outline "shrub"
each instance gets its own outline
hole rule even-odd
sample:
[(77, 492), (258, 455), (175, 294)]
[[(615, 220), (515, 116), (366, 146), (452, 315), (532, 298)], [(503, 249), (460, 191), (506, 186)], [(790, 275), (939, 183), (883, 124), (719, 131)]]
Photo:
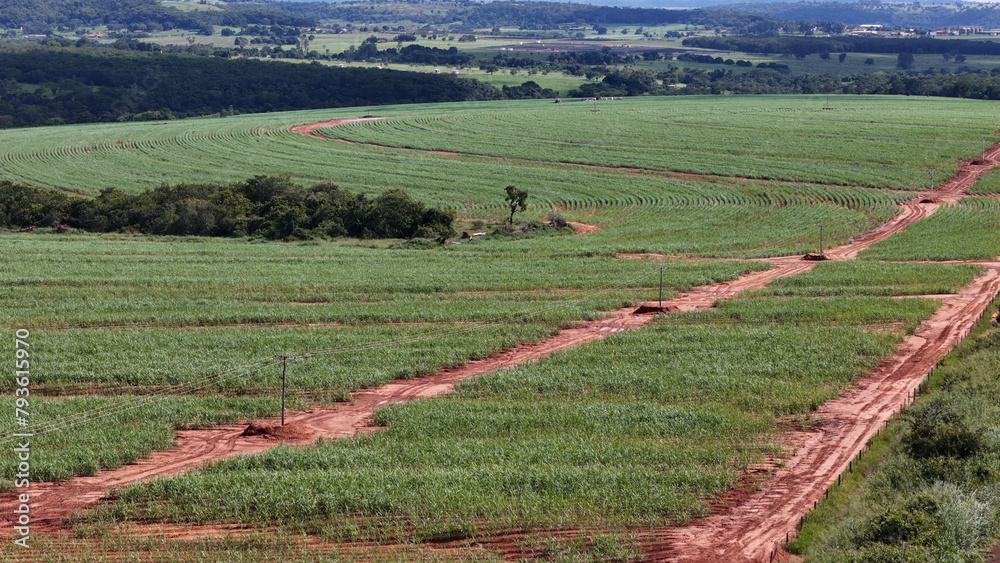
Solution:
[(903, 438), (903, 444), (908, 454), (915, 459), (923, 459), (937, 457), (967, 458), (979, 452), (983, 445), (983, 440), (981, 434), (970, 428), (965, 417), (939, 396), (904, 414), (903, 419), (909, 424), (909, 428)]

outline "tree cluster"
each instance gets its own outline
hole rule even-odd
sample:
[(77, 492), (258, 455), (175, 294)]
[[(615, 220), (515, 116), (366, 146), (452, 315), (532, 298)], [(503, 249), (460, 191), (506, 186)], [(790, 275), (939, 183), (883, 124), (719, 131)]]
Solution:
[(784, 20), (835, 21), (850, 25), (877, 24), (893, 27), (903, 27), (932, 28), (950, 26), (981, 26), (987, 28), (1000, 28), (1000, 7), (990, 3), (960, 2), (951, 3), (889, 2), (874, 0), (853, 2), (819, 1), (775, 2), (731, 4), (731, 8), (747, 12), (755, 12)]
[(571, 24), (586, 23), (602, 27), (624, 24), (649, 26), (678, 23), (713, 27), (723, 27), (738, 33), (776, 33), (783, 23), (770, 16), (724, 9), (666, 10), (655, 8), (612, 7), (568, 2), (523, 2), (511, 1), (475, 2), (464, 0), (448, 1), (394, 2), (382, 0), (332, 3), (322, 2), (290, 2), (271, 0), (253, 0), (251, 4), (267, 10), (279, 10), (288, 14), (320, 20), (379, 23), (410, 21), (419, 24), (451, 27), (464, 30), (514, 27), (524, 30), (550, 30)]
[(965, 72), (944, 74), (929, 69), (923, 73), (909, 72), (878, 73), (841, 76), (825, 75), (795, 75), (788, 72), (786, 66), (769, 63), (780, 68), (771, 68), (762, 64), (752, 70), (737, 72), (727, 68), (710, 71), (691, 68), (673, 68), (657, 73), (642, 70), (622, 69), (607, 75), (601, 82), (584, 84), (568, 93), (570, 97), (582, 97), (654, 95), (753, 94), (813, 94), (822, 93), (930, 96), (1000, 100), (1000, 67), (989, 72)]
[(234, 26), (238, 27), (254, 23), (312, 27), (316, 25), (315, 20), (289, 14), (279, 10), (243, 6), (227, 7), (221, 10), (189, 12), (162, 6), (158, 0), (0, 0), (0, 27), (23, 28), (26, 33), (48, 33), (56, 29), (74, 29), (84, 26), (108, 25), (110, 29), (126, 29), (134, 31), (158, 31), (174, 29), (199, 29), (214, 25)]
[(727, 51), (736, 51), (751, 53), (805, 56), (815, 54), (842, 52), (893, 54), (905, 52), (915, 54), (1000, 55), (1000, 43), (988, 41), (965, 39), (952, 39), (945, 41), (929, 37), (915, 38), (892, 38), (849, 36), (841, 37), (752, 37), (730, 36), (720, 37), (698, 36), (684, 39), (683, 44), (687, 46)]
[(205, 184), (166, 185), (138, 194), (131, 194), (112, 188), (105, 189), (95, 198), (74, 197), (58, 191), (21, 185), (6, 181), (0, 183), (0, 225), (7, 228), (70, 227), (95, 232), (133, 232), (158, 235), (247, 236), (281, 240), (344, 237), (367, 238), (407, 238), (420, 237), (439, 240), (454, 236), (454, 211), (428, 207), (401, 190), (388, 190), (374, 198), (352, 193), (332, 183), (322, 182), (309, 187), (298, 186), (285, 177), (257, 176), (242, 182), (229, 185)]
[(171, 118), (232, 112), (249, 113), (318, 108), (429, 102), (445, 102), (502, 98), (504, 94), (492, 86), (454, 76), (357, 68), (337, 68), (318, 65), (298, 65), (263, 61), (146, 53), (114, 49), (34, 48), (27, 50), (0, 53), (0, 128), (29, 125)]

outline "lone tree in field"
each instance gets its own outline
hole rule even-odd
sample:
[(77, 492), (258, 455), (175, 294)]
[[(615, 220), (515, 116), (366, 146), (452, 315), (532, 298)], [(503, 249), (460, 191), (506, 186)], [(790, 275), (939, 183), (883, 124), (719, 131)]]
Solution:
[(507, 205), (510, 210), (509, 223), (512, 227), (514, 214), (518, 211), (525, 211), (527, 207), (526, 203), (528, 196), (528, 192), (524, 190), (518, 190), (512, 185), (506, 187), (506, 191), (507, 195), (505, 199)]

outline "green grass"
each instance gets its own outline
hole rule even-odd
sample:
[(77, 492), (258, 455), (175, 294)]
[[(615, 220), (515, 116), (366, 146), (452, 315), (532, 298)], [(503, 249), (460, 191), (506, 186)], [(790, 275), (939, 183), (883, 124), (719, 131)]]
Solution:
[[(995, 104), (972, 100), (883, 97), (845, 97), (836, 111), (823, 111), (824, 97), (747, 97), (734, 102), (720, 97), (646, 98), (607, 102), (596, 114), (589, 103), (569, 102), (554, 105), (550, 100), (381, 107), (372, 112), (395, 119), (337, 128), (336, 135), (397, 145), (477, 152), (487, 157), (458, 158), (327, 142), (289, 133), (288, 126), (337, 117), (351, 117), (365, 113), (359, 108), (198, 119), (163, 123), (97, 124), (2, 131), (1, 177), (92, 193), (109, 186), (134, 189), (169, 182), (230, 181), (259, 173), (287, 173), (304, 180), (333, 179), (353, 188), (405, 187), (432, 201), (443, 197), (448, 204), (477, 201), (506, 180), (534, 187), (541, 182), (528, 176), (549, 176), (546, 198), (569, 200), (567, 192), (578, 193), (557, 160), (623, 166), (846, 184), (921, 188), (929, 165), (947, 174), (957, 169), (954, 158), (978, 154), (980, 134), (991, 134), (991, 127), (983, 117)], [(900, 153), (897, 139), (906, 136), (909, 150)], [(599, 183), (589, 181), (591, 198)]]
[[(474, 546), (443, 550), (435, 546), (398, 545), (394, 546), (359, 546), (342, 553), (312, 544), (309, 539), (298, 534), (275, 531), (246, 532), (239, 535), (224, 537), (207, 536), (190, 539), (176, 539), (168, 533), (137, 536), (126, 526), (121, 530), (102, 525), (90, 526), (77, 526), (74, 535), (39, 536), (32, 534), (29, 551), (8, 541), (0, 546), (0, 555), (5, 561), (31, 563), (42, 561), (57, 563), (99, 562), (113, 560), (140, 561), (157, 561), (166, 559), (174, 563), (268, 563), (276, 561), (306, 561), (318, 563), (353, 563), (360, 560), (392, 563), (500, 563), (502, 558), (486, 548)], [(569, 563), (616, 561), (624, 563), (635, 559), (608, 559), (607, 554), (615, 555), (628, 549), (605, 534), (583, 534), (585, 538), (594, 538), (597, 547), (587, 550), (570, 543), (571, 556), (554, 560)], [(531, 553), (527, 547), (525, 553)]]
[(966, 192), (975, 195), (1000, 194), (1000, 171), (993, 170), (980, 177), (975, 185)]
[[(823, 223), (830, 243), (847, 242), (894, 215), (895, 205), (909, 196), (902, 192), (809, 184), (718, 178), (678, 177), (662, 170), (638, 173), (557, 163), (547, 150), (516, 159), (503, 156), (510, 146), (532, 144), (518, 132), (485, 156), (455, 156), (355, 145), (306, 137), (286, 131), (291, 125), (364, 113), (356, 109), (200, 119), (156, 124), (113, 124), (46, 128), (44, 137), (34, 130), (3, 131), (2, 177), (92, 194), (107, 186), (138, 190), (165, 182), (229, 182), (261, 173), (288, 173), (301, 183), (330, 179), (350, 189), (371, 194), (390, 188), (403, 188), (428, 203), (455, 208), (464, 217), (500, 222), (503, 218), (503, 186), (513, 184), (530, 192), (529, 209), (522, 217), (536, 220), (556, 208), (569, 218), (597, 224), (606, 230), (583, 238), (559, 237), (506, 244), (508, 249), (541, 246), (576, 253), (658, 252), (707, 256), (754, 257), (815, 251), (817, 240), (815, 224)], [(746, 174), (745, 161), (764, 162), (763, 155), (717, 144), (729, 157), (706, 155), (710, 139), (684, 116), (740, 108), (748, 117), (734, 120), (746, 127), (765, 119), (778, 122), (787, 114), (793, 133), (800, 119), (812, 129), (823, 127), (811, 98), (750, 98), (721, 108), (711, 99), (613, 101), (597, 119), (606, 124), (605, 113), (633, 130), (607, 146), (605, 157), (612, 159), (662, 145), (661, 134), (687, 145), (680, 157), (701, 160), (709, 172), (732, 173), (727, 167), (739, 161), (737, 174)], [(534, 115), (544, 124), (554, 110), (565, 121), (552, 124), (571, 140), (580, 121), (593, 120), (595, 115), (584, 107), (531, 101), (520, 103), (434, 105), (379, 108), (378, 113), (404, 112), (436, 125), (436, 118), (477, 123), (491, 115), (509, 128)], [(810, 155), (791, 152), (799, 164), (787, 174), (801, 180), (821, 170)], [(852, 98), (860, 114), (877, 118), (884, 99)], [(958, 124), (962, 113), (975, 113), (971, 105), (963, 109), (949, 101), (938, 107)], [(672, 115), (677, 122), (650, 129), (646, 117), (659, 114)], [(872, 129), (873, 142), (888, 142), (890, 138)], [(481, 241), (463, 248), (497, 248)], [(669, 168), (685, 168), (682, 159), (663, 165)], [(716, 140), (731, 137), (725, 130), (716, 129)], [(940, 132), (947, 136), (963, 129), (958, 125)], [(933, 145), (935, 152), (949, 144), (939, 139)], [(936, 113), (928, 105), (918, 115)], [(483, 131), (497, 136), (497, 125)], [(451, 133), (441, 129), (442, 142)], [(828, 134), (841, 137), (839, 128)]]
[(868, 297), (855, 295), (823, 298), (817, 297), (798, 297), (765, 299), (757, 298), (739, 298), (717, 302), (716, 308), (687, 314), (689, 318), (701, 321), (712, 320), (717, 322), (810, 324), (831, 322), (873, 325), (901, 322), (907, 331), (912, 331), (920, 321), (927, 317), (940, 306), (940, 300), (924, 299), (910, 299), (900, 300), (887, 297)]
[(966, 198), (957, 203), (943, 206), (929, 218), (919, 222), (879, 243), (874, 245), (858, 256), (866, 260), (990, 260), (1000, 256), (1000, 201), (983, 198)]
[[(350, 392), (363, 387), (376, 387), (395, 379), (410, 378), (431, 373), (442, 367), (458, 365), (522, 343), (535, 341), (550, 335), (556, 329), (539, 323), (501, 323), (469, 326), (361, 327), (305, 327), (181, 329), (98, 329), (32, 332), (38, 340), (33, 381), (42, 396), (72, 392), (113, 392), (124, 387), (139, 390), (163, 390), (180, 384), (185, 392), (220, 392), (239, 395), (274, 394), (280, 386), (280, 368), (272, 362), (249, 371), (227, 372), (278, 354), (321, 351), (318, 356), (305, 358), (291, 369), (291, 393), (305, 393), (326, 401), (348, 401)], [(14, 381), (4, 384), (9, 389)]]
[(817, 265), (812, 271), (797, 276), (775, 279), (767, 289), (753, 293), (760, 295), (785, 296), (875, 296), (944, 294), (955, 293), (982, 270), (978, 266), (969, 265), (910, 264), (848, 261), (850, 262), (828, 262)]
[[(375, 419), (386, 431), (304, 449), (281, 448), (260, 456), (220, 462), (192, 474), (128, 488), (120, 494), (121, 502), (95, 518), (191, 522), (234, 521), (257, 525), (297, 522), (294, 526), (337, 540), (395, 540), (475, 536), (491, 530), (518, 528), (535, 529), (598, 526), (604, 529), (682, 522), (707, 511), (705, 499), (722, 493), (734, 483), (741, 469), (772, 448), (767, 438), (779, 415), (805, 415), (893, 350), (898, 335), (864, 332), (856, 322), (839, 324), (829, 310), (824, 324), (728, 325), (665, 322), (646, 330), (623, 334), (530, 364), (464, 381), (453, 396), (379, 408)], [(899, 301), (893, 318), (911, 318), (910, 304)]]
[[(152, 451), (168, 449), (174, 445), (176, 429), (206, 427), (275, 415), (281, 410), (278, 398), (164, 397), (155, 400), (138, 396), (45, 398), (37, 392), (29, 397), (30, 429), (37, 434), (31, 439), (31, 481), (65, 480), (76, 475), (93, 475), (100, 469), (115, 468), (148, 456)], [(6, 456), (0, 462), (0, 487), (11, 489), (18, 462), (15, 456)], [(12, 418), (3, 427), (4, 447), (14, 447), (10, 433), (19, 431)], [(8, 393), (0, 401), (5, 411), (14, 413), (14, 398)], [(300, 408), (304, 403), (294, 399), (292, 405)], [(46, 433), (40, 433), (43, 428), (56, 429)]]
[[(0, 326), (36, 328), (157, 327), (223, 326), (232, 324), (387, 323), (507, 322), (516, 318), (556, 326), (573, 320), (595, 318), (599, 311), (621, 307), (624, 302), (652, 297), (658, 273), (647, 264), (580, 253), (567, 243), (564, 250), (545, 248), (554, 243), (549, 239), (497, 240), (427, 249), (373, 248), (351, 244), (251, 244), (243, 240), (117, 236), (9, 234), (4, 239), (17, 258), (0, 270)], [(731, 279), (769, 266), (759, 262), (699, 262), (671, 261), (664, 279), (668, 292)]]
[[(902, 542), (906, 541), (906, 561), (983, 562), (985, 549), (995, 541), (999, 479), (994, 470), (1000, 457), (996, 435), (1000, 425), (1000, 387), (995, 376), (1000, 363), (1000, 337), (996, 323), (982, 322), (972, 337), (951, 353), (932, 374), (926, 391), (907, 411), (873, 442), (871, 451), (817, 509), (806, 516), (800, 537), (789, 546), (797, 553), (804, 554), (807, 562), (874, 561), (900, 560)], [(948, 453), (949, 446), (972, 435), (981, 436), (978, 447), (968, 454)], [(943, 450), (937, 455), (916, 454), (912, 446), (919, 443), (923, 448), (932, 443)], [(915, 421), (937, 416), (938, 423), (928, 428), (915, 426)]]
[[(939, 160), (944, 170), (952, 172), (958, 168), (934, 143), (956, 144), (964, 154), (973, 148), (977, 123), (955, 114), (968, 130), (943, 133), (928, 120), (936, 111), (921, 116), (916, 110), (920, 103), (839, 97), (837, 111), (824, 111), (825, 97), (799, 98), (757, 97), (753, 111), (719, 98), (650, 100), (635, 108), (630, 101), (602, 104), (600, 113), (581, 111), (579, 102), (505, 113), (477, 112), (396, 118), (341, 126), (328, 134), (356, 141), (415, 148), (499, 155), (511, 158), (577, 162), (608, 165), (847, 184), (912, 188), (919, 186), (913, 165), (924, 159)], [(897, 146), (901, 129), (921, 148), (901, 154)], [(530, 139), (518, 140), (510, 138), (510, 131), (534, 131)], [(927, 130), (912, 127), (918, 123), (929, 126)]]

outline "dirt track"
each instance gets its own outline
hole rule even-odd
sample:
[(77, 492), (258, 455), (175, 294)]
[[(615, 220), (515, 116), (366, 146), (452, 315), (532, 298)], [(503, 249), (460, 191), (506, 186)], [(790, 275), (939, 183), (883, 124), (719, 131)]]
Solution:
[(883, 361), (875, 373), (859, 382), (851, 391), (823, 405), (813, 416), (827, 422), (811, 432), (796, 432), (789, 436), (797, 451), (775, 475), (764, 483), (763, 489), (738, 505), (683, 528), (664, 530), (645, 537), (647, 560), (701, 563), (768, 561), (771, 555), (784, 541), (787, 533), (794, 538), (797, 523), (845, 469), (872, 435), (904, 405), (925, 374), (971, 330), (988, 304), (1000, 290), (1000, 263), (996, 263), (959, 293), (944, 299), (944, 303), (916, 332), (901, 343), (895, 355)]
[[(287, 417), (287, 421), (300, 423), (311, 433), (310, 437), (297, 443), (307, 443), (318, 437), (343, 437), (374, 429), (367, 424), (377, 406), (448, 393), (458, 381), (495, 370), (511, 367), (626, 330), (638, 328), (651, 322), (653, 315), (634, 315), (634, 307), (615, 311), (604, 319), (587, 323), (581, 327), (567, 329), (544, 341), (511, 349), (421, 378), (395, 381), (378, 388), (358, 391), (352, 395), (352, 402), (332, 409), (317, 409), (295, 413)], [(275, 446), (277, 441), (262, 436), (240, 437), (247, 425), (231, 425), (202, 430), (179, 431), (176, 446), (171, 450), (156, 452), (148, 459), (89, 477), (78, 477), (62, 483), (31, 483), (33, 530), (58, 528), (61, 521), (73, 512), (96, 504), (104, 495), (106, 489), (160, 476), (174, 475), (210, 461), (237, 455), (263, 452)], [(795, 274), (815, 264), (798, 260), (761, 272), (754, 273), (734, 281), (702, 286), (663, 303), (681, 310), (710, 307), (716, 299), (734, 296), (740, 291), (762, 287), (775, 278)], [(0, 526), (11, 530), (14, 496), (10, 493), (0, 496)], [(276, 423), (276, 418), (261, 422)]]
[[(651, 561), (764, 561), (807, 510), (861, 448), (883, 421), (890, 418), (933, 364), (967, 334), (991, 298), (1000, 290), (1000, 263), (988, 263), (988, 271), (956, 295), (947, 298), (944, 305), (873, 374), (848, 393), (822, 406), (816, 416), (830, 421), (816, 431), (793, 436), (799, 448), (784, 468), (749, 500), (685, 528), (653, 531), (643, 535)], [(316, 437), (342, 437), (369, 430), (368, 422), (376, 406), (447, 393), (462, 379), (529, 361), (619, 332), (644, 326), (652, 320), (651, 315), (634, 315), (631, 308), (616, 311), (607, 318), (564, 331), (537, 344), (522, 346), (422, 378), (392, 382), (382, 387), (354, 393), (352, 404), (295, 413), (288, 419), (305, 427), (312, 436), (298, 443), (305, 443)], [(176, 447), (129, 466), (59, 483), (31, 483), (34, 532), (59, 529), (65, 516), (98, 503), (108, 488), (160, 476), (180, 473), (209, 461), (244, 453), (263, 452), (277, 443), (265, 437), (240, 437), (245, 425), (179, 432)], [(718, 299), (730, 298), (742, 291), (762, 288), (774, 279), (808, 271), (817, 264), (797, 257), (771, 258), (772, 269), (750, 274), (733, 281), (703, 286), (681, 294), (663, 304), (673, 311), (709, 308)], [(827, 250), (827, 257), (836, 260), (851, 260), (862, 250), (934, 212), (939, 204), (908, 202), (897, 217), (854, 242)], [(935, 201), (954, 201), (991, 165), (969, 165), (935, 192)], [(9, 492), (0, 497), (0, 524), (11, 530), (15, 497)], [(1000, 155), (1000, 145), (991, 150), (991, 161)]]
[[(794, 445), (795, 452), (775, 475), (764, 483), (762, 490), (735, 505), (685, 527), (660, 530), (644, 535), (644, 547), (648, 561), (670, 561), (690, 563), (755, 563), (790, 558), (780, 549), (786, 538), (795, 537), (797, 522), (813, 506), (882, 425), (896, 414), (925, 376), (974, 326), (991, 300), (1000, 292), (1000, 262), (977, 262), (987, 270), (956, 295), (940, 296), (944, 303), (914, 334), (903, 341), (893, 356), (883, 361), (873, 374), (860, 381), (847, 393), (826, 403), (813, 416), (826, 423), (812, 431), (791, 433), (785, 441)], [(989, 150), (987, 164), (964, 163), (958, 174), (941, 185), (933, 195), (933, 202), (919, 204), (919, 199), (905, 203), (901, 214), (858, 240), (829, 250), (825, 255), (834, 260), (851, 260), (870, 245), (886, 238), (936, 211), (940, 204), (957, 201), (982, 175), (996, 165), (1000, 150), (999, 144)], [(773, 261), (779, 264), (789, 259), (780, 258)]]

